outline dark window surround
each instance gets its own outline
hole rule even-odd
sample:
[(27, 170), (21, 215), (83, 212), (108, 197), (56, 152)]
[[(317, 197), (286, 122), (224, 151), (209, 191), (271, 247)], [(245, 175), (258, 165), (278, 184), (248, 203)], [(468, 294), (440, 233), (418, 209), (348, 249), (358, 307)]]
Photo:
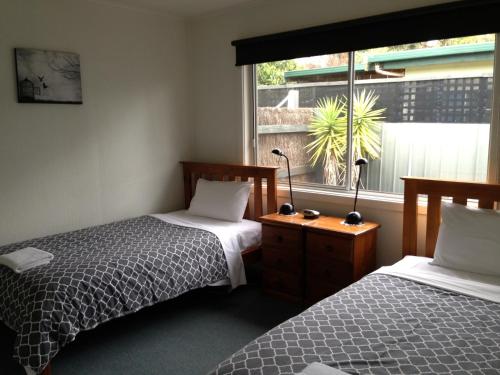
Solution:
[(233, 41), (231, 44), (236, 47), (236, 62), (237, 66), (273, 61), (351, 51), (386, 46), (419, 42), (428, 40), (449, 38), (500, 32), (499, 16), (500, 12), (500, 0), (463, 0), (431, 6), (401, 11), (330, 24), (297, 30)]

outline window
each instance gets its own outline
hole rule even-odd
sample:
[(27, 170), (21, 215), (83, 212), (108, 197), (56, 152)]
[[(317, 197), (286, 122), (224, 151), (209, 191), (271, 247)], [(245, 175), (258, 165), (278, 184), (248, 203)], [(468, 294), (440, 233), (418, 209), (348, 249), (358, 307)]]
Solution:
[[(277, 146), (290, 158), (292, 180), (295, 184), (337, 189), (352, 189), (358, 172), (353, 162), (360, 157), (369, 159), (368, 167), (363, 171), (361, 189), (389, 193), (402, 193), (403, 185), (399, 178), (406, 175), (412, 176), (480, 181), (486, 181), (493, 88), (493, 67), (495, 34), (488, 34), (371, 49), (367, 50), (303, 58), (255, 65), (256, 79), (256, 131), (255, 154), (258, 165), (276, 165), (279, 159), (270, 151)], [(287, 177), (284, 169), (279, 177)]]

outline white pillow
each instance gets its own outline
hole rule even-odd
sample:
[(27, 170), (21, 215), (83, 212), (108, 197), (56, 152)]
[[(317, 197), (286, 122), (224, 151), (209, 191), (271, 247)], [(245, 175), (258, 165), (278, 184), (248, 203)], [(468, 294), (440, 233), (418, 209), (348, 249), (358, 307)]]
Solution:
[(223, 181), (210, 181), (203, 179), (198, 179), (195, 194), (191, 201), (188, 213), (195, 215), (235, 222), (241, 222), (247, 205), (252, 183), (245, 182)]
[(500, 276), (500, 212), (492, 210), (473, 208), (458, 204), (450, 203), (442, 203), (442, 222), (440, 226), (434, 257), (432, 264), (450, 268), (488, 275)]

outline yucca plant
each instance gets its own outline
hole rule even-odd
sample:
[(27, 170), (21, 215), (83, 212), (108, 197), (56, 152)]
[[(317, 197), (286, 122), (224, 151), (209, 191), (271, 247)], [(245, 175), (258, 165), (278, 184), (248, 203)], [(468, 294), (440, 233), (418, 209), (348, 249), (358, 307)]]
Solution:
[(346, 126), (345, 103), (337, 98), (330, 98), (323, 98), (318, 101), (318, 105), (314, 110), (314, 115), (309, 130), (309, 135), (315, 137), (315, 140), (309, 143), (306, 147), (307, 152), (312, 154), (310, 160), (314, 167), (320, 159), (324, 169), (324, 183), (337, 185), (345, 169), (342, 163), (346, 148)]
[[(381, 116), (385, 112), (385, 108), (374, 109), (379, 96), (372, 91), (367, 92), (364, 88), (361, 93), (357, 92), (354, 96), (353, 105), (353, 132), (352, 139), (353, 161), (362, 158), (366, 158), (374, 160), (380, 158), (381, 147), (380, 130), (381, 132), (382, 121), (385, 117)], [(358, 168), (354, 168), (351, 182), (353, 186), (357, 178)]]
[[(316, 138), (306, 146), (306, 152), (311, 153), (310, 162), (314, 166), (321, 160), (324, 171), (324, 183), (336, 185), (345, 183), (345, 160), (347, 144), (347, 99), (344, 95), (341, 100), (337, 98), (324, 98), (318, 101), (318, 105), (314, 110), (314, 114), (308, 134)], [(374, 95), (373, 91), (362, 90), (361, 93), (356, 92), (353, 99), (353, 137), (352, 141), (353, 155), (353, 160), (363, 157), (377, 160), (380, 156), (380, 132), (384, 109), (374, 109), (378, 96)], [(353, 175), (353, 181), (355, 180), (357, 171)]]

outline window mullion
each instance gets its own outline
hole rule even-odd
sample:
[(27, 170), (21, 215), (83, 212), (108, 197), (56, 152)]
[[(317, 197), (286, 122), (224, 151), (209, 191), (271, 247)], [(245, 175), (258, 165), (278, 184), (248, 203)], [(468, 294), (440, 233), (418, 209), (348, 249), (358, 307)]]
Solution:
[(254, 154), (253, 157), (255, 166), (259, 164), (258, 154), (259, 150), (258, 145), (257, 120), (257, 84), (256, 65), (252, 65), (252, 110), (253, 108), (252, 117), (252, 145)]
[(488, 170), (487, 179), (489, 183), (500, 183), (500, 106), (500, 33), (497, 33), (495, 40), (494, 67), (493, 74), (493, 87), (492, 110), (492, 114), (490, 126), (490, 132), (488, 166)]
[(355, 53), (351, 51), (348, 58), (348, 99), (347, 122), (347, 144), (346, 167), (346, 177), (345, 190), (351, 190), (352, 172), (352, 160), (353, 154), (352, 150), (353, 128), (353, 102), (354, 92), (355, 70)]

